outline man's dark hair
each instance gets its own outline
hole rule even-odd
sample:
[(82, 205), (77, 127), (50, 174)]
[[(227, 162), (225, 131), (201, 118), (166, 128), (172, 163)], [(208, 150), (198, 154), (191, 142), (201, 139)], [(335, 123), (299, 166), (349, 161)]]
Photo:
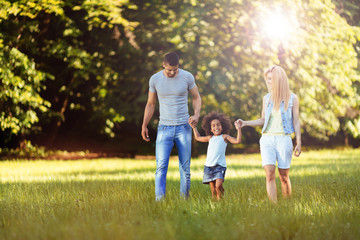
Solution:
[(164, 58), (164, 63), (168, 63), (171, 66), (175, 66), (179, 65), (179, 56), (174, 52), (169, 52), (171, 53), (167, 53)]

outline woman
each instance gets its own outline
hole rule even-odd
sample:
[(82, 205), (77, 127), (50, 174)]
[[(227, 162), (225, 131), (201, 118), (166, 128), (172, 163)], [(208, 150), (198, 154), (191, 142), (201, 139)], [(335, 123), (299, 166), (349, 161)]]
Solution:
[(263, 97), (262, 118), (250, 121), (237, 120), (241, 127), (248, 126), (263, 126), (262, 131), (262, 136), (260, 140), (260, 149), (262, 160), (262, 165), (265, 170), (266, 176), (266, 187), (268, 196), (271, 201), (277, 203), (277, 192), (275, 180), (275, 170), (276, 160), (278, 163), (278, 169), (283, 197), (287, 198), (291, 196), (291, 184), (289, 176), (289, 172), (293, 150), (293, 146), (291, 137), (291, 133), (295, 132), (296, 144), (294, 151), (294, 156), (299, 157), (301, 153), (301, 139), (299, 115), (299, 100), (297, 96), (290, 92), (288, 80), (284, 69), (278, 66), (273, 66), (265, 71), (264, 76), (269, 92)]

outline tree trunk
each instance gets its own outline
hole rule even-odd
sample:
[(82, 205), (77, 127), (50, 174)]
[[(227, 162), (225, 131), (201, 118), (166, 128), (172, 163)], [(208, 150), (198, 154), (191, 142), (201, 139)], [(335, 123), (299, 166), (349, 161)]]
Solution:
[(61, 105), (62, 105), (60, 111), (58, 112), (60, 117), (58, 117), (53, 121), (48, 140), (48, 147), (53, 147), (55, 140), (58, 134), (59, 129), (63, 121), (64, 123), (65, 121), (65, 116), (64, 114), (67, 108), (70, 96), (70, 90), (69, 88), (75, 80), (75, 78), (73, 77), (67, 87), (68, 87), (67, 91), (65, 92), (66, 94), (63, 101)]
[(19, 149), (22, 150), (26, 150), (27, 147), (25, 134), (22, 132), (21, 132), (19, 136)]
[(347, 132), (345, 132), (344, 143), (347, 148), (349, 145), (349, 137)]

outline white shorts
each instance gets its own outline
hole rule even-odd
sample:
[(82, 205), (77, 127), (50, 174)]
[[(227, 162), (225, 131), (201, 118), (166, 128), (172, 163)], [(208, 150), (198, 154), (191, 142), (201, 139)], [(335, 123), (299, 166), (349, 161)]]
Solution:
[(260, 139), (260, 149), (262, 160), (262, 168), (266, 165), (276, 165), (276, 160), (278, 163), (278, 168), (283, 169), (289, 169), (291, 162), (293, 150), (293, 145), (292, 141), (291, 136), (279, 135), (263, 135)]

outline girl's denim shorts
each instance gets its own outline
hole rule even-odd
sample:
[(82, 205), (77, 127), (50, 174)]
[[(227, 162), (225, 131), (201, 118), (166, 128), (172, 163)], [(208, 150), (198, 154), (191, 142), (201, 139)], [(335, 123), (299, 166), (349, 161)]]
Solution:
[(220, 179), (224, 180), (225, 176), (225, 173), (227, 168), (219, 165), (217, 165), (210, 167), (204, 166), (204, 173), (203, 180), (203, 184), (210, 184), (208, 183), (217, 180), (215, 179)]

